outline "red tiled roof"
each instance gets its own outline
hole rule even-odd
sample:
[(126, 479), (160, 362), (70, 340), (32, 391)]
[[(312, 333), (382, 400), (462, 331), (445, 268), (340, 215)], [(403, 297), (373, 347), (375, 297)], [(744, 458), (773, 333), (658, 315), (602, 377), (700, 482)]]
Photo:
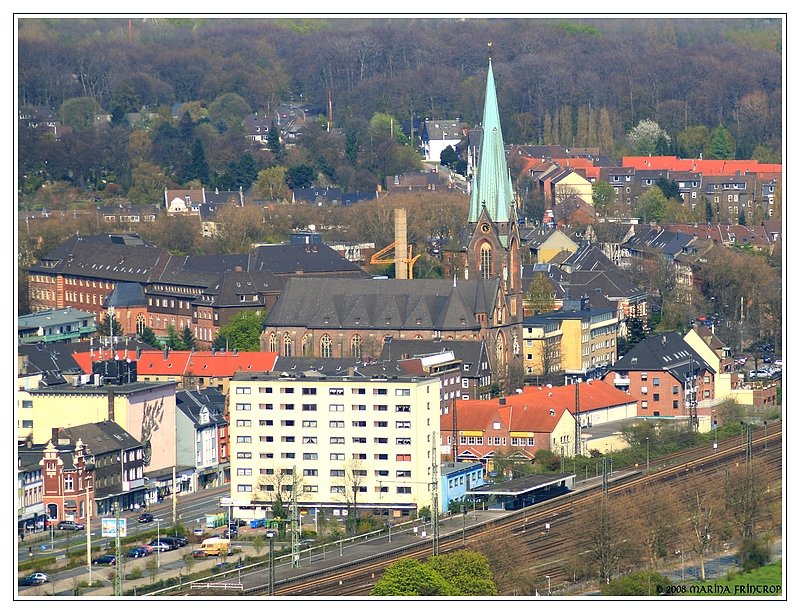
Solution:
[[(232, 377), (236, 371), (270, 372), (274, 367), (278, 354), (274, 352), (219, 352), (203, 351), (199, 352), (170, 350), (166, 355), (162, 350), (141, 351), (141, 356), (137, 361), (137, 374), (144, 375), (205, 376), (224, 377)], [(84, 372), (88, 374), (92, 373), (92, 362), (110, 359), (111, 355), (107, 350), (101, 354), (98, 350), (93, 357), (90, 352), (73, 353), (73, 357)], [(136, 353), (122, 349), (115, 351), (116, 358), (136, 360)]]
[(718, 160), (684, 159), (673, 156), (624, 156), (622, 160), (622, 166), (631, 166), (638, 170), (661, 170), (699, 172), (705, 175), (734, 175), (737, 171), (741, 173), (750, 172), (758, 174), (765, 173), (782, 173), (782, 164), (761, 163), (756, 160)]

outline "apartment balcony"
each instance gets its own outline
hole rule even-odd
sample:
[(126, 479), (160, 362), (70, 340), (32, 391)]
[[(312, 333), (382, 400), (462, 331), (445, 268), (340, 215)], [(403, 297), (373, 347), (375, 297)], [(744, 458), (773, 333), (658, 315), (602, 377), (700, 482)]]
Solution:
[(613, 382), (615, 387), (630, 386), (630, 377), (626, 376), (615, 375)]

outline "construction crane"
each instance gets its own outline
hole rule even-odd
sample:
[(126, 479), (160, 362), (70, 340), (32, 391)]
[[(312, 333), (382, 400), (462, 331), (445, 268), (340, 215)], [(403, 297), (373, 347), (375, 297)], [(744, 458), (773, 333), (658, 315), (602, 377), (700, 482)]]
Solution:
[[(407, 243), (407, 221), (405, 209), (394, 209), (394, 219), (395, 241), (391, 244), (372, 255), (370, 265), (387, 264), (395, 264), (395, 279), (413, 279), (413, 267), (416, 261), (420, 258), (420, 254), (413, 256), (413, 246)], [(391, 258), (384, 257), (388, 254), (393, 254)]]

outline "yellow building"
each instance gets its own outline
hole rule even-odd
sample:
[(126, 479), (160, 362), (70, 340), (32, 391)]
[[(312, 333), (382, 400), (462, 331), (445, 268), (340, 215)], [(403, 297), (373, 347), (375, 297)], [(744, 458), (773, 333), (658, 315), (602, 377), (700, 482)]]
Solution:
[(116, 423), (143, 444), (145, 459), (145, 472), (175, 466), (176, 449), (175, 384), (138, 382), (120, 385), (96, 385), (91, 381), (84, 384), (64, 384), (30, 389), (20, 394), (23, 407), (19, 419), (17, 437), (23, 440), (30, 437), (33, 444), (43, 444), (51, 439), (53, 428), (65, 428), (110, 420)]
[(571, 239), (562, 231), (558, 229), (553, 229), (540, 226), (521, 233), (523, 245), (528, 256), (527, 259), (530, 263), (548, 263), (557, 255), (565, 251), (574, 253), (578, 250), (579, 246), (576, 242)]
[(291, 374), (283, 373), (237, 374), (230, 383), (231, 496), (241, 518), (262, 516), (279, 490), (284, 504), (288, 504), (294, 483), (298, 491), (297, 505), (303, 510), (324, 509), (341, 516), (354, 509), (400, 517), (432, 504), (431, 484), (439, 463), (439, 423), (441, 383), (439, 378), (395, 376), (390, 377), (334, 376), (309, 372)]
[(616, 350), (619, 322), (615, 308), (565, 310), (524, 318), (523, 333), (525, 374), (529, 376), (542, 376), (562, 370), (568, 379), (592, 377), (607, 366), (613, 365), (617, 358)]

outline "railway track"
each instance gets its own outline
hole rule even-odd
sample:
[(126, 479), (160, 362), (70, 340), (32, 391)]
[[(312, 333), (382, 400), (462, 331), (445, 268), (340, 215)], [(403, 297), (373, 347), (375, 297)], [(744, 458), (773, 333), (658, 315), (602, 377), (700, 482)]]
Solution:
[[(514, 554), (520, 561), (529, 560), (528, 572), (541, 577), (550, 576), (553, 586), (568, 579), (564, 567), (570, 557), (585, 551), (589, 546), (580, 527), (593, 507), (605, 495), (598, 486), (588, 490), (571, 492), (564, 496), (513, 512), (483, 524), (440, 536), (439, 553), (444, 554), (472, 546), (481, 541), (514, 539)], [(275, 585), (275, 596), (367, 596), (386, 568), (397, 561), (411, 557), (423, 560), (433, 554), (432, 543), (427, 540), (392, 552), (379, 554), (343, 565), (279, 581)], [(634, 471), (624, 480), (609, 485), (608, 496), (615, 497), (639, 488), (656, 485), (660, 487), (676, 487), (689, 474), (702, 474), (712, 480), (716, 474), (745, 461), (747, 446), (738, 436), (718, 442), (716, 450), (694, 449), (653, 459), (650, 473)], [(766, 434), (753, 434), (752, 445), (753, 456), (764, 460), (768, 474), (763, 477), (772, 482), (779, 482), (782, 475), (782, 430), (780, 423), (768, 426)], [(260, 584), (244, 590), (242, 594), (252, 596), (268, 594), (268, 585)], [(774, 489), (773, 498), (780, 497), (780, 489)]]

